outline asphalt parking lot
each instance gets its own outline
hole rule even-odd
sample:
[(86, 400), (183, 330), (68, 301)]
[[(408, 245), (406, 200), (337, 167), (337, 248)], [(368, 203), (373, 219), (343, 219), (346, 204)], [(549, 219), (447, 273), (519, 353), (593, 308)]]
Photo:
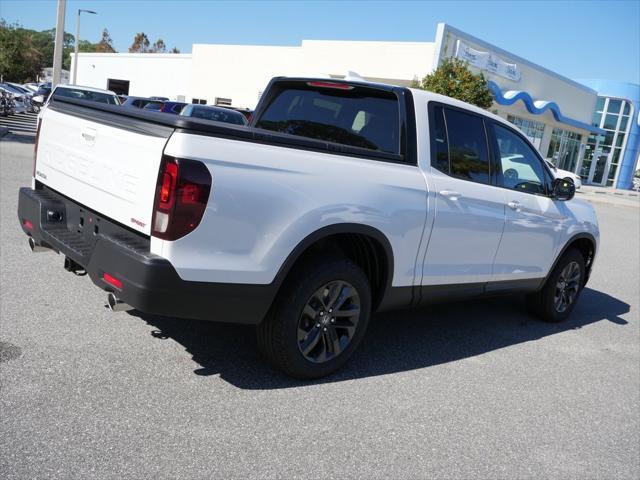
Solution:
[(303, 383), (290, 380), (264, 364), (256, 352), (253, 328), (113, 312), (104, 309), (105, 295), (87, 279), (63, 271), (63, 258), (52, 253), (31, 254), (16, 218), (17, 188), (29, 184), (32, 165), (32, 137), (8, 135), (0, 141), (0, 478), (24, 478), (466, 478), (640, 478), (640, 210), (635, 206), (594, 202), (601, 226), (602, 244), (593, 275), (570, 321), (557, 325), (544, 324), (526, 315), (521, 298), (502, 298), (437, 306), (417, 311), (388, 313), (375, 317), (363, 345), (345, 370), (321, 382)]

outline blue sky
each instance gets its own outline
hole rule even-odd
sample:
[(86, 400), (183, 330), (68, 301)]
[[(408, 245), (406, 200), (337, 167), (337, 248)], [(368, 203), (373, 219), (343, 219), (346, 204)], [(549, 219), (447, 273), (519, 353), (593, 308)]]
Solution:
[[(98, 15), (83, 15), (81, 38), (97, 41), (103, 28), (108, 27), (117, 51), (126, 51), (136, 32), (144, 31), (151, 40), (162, 38), (169, 47), (177, 46), (183, 53), (189, 52), (193, 43), (296, 45), (304, 39), (357, 40), (433, 41), (437, 22), (444, 22), (559, 73), (571, 78), (603, 78), (640, 83), (640, 1), (470, 1), (389, 2), (271, 1), (249, 2), (157, 0), (153, 1), (89, 0), (68, 0), (65, 30), (75, 34), (75, 16), (78, 8), (96, 10)], [(56, 0), (0, 0), (0, 18), (39, 30), (55, 26)]]

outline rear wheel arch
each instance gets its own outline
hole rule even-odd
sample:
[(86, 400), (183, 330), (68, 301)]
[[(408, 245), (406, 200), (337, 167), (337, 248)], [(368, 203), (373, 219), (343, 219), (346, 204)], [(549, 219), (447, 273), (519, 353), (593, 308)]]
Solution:
[(362, 269), (369, 279), (372, 290), (372, 305), (374, 309), (378, 306), (391, 285), (394, 271), (394, 258), (391, 244), (386, 236), (379, 230), (368, 225), (348, 223), (340, 223), (327, 226), (317, 230), (307, 236), (294, 248), (280, 268), (274, 280), (275, 285), (278, 291), (293, 268), (310, 256), (322, 254), (340, 254), (350, 259)]

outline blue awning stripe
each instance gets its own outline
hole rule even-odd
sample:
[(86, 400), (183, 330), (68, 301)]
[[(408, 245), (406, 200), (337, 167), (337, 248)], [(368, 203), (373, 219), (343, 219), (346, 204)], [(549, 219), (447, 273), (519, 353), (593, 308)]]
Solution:
[(496, 83), (492, 81), (488, 81), (488, 86), (494, 97), (497, 104), (509, 106), (520, 100), (524, 103), (528, 111), (533, 114), (538, 115), (550, 110), (556, 121), (578, 128), (599, 134), (607, 133), (602, 129), (580, 121), (566, 117), (562, 114), (559, 107), (555, 102), (542, 100), (535, 101), (529, 93), (525, 91), (508, 91), (504, 93)]

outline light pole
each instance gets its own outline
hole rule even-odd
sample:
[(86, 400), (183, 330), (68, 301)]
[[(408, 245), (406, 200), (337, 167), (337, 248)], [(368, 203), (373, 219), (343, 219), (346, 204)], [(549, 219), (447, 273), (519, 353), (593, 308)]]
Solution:
[(63, 59), (64, 24), (65, 20), (66, 0), (58, 0), (57, 7), (57, 14), (55, 38), (54, 53), (53, 61), (52, 90), (60, 82)]
[(75, 85), (76, 84), (78, 65), (79, 38), (80, 32), (80, 18), (82, 11), (91, 14), (97, 14), (97, 12), (89, 10), (82, 9), (78, 9), (76, 31), (75, 45), (74, 62), (73, 75), (73, 79), (72, 83)]

